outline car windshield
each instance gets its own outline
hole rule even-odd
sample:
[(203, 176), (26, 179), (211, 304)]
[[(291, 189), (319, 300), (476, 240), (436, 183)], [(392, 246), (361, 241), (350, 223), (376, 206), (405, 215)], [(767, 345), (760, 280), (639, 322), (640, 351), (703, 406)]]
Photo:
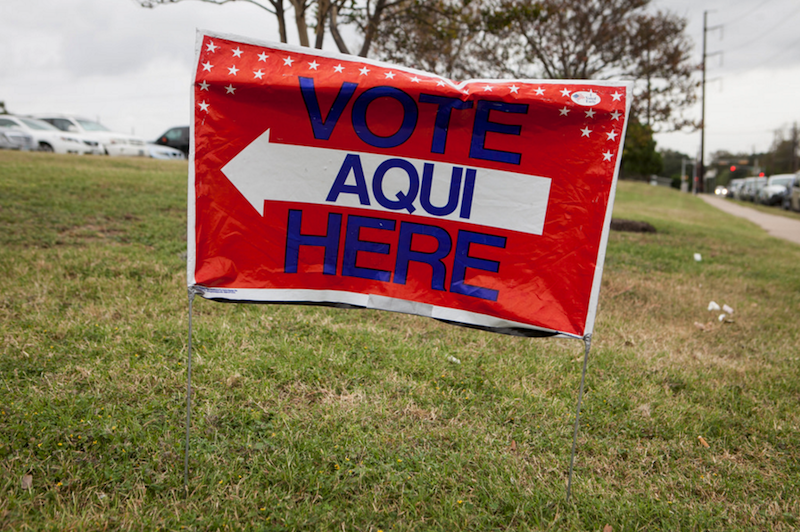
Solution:
[(769, 183), (771, 185), (780, 185), (787, 186), (791, 184), (793, 176), (786, 176), (784, 177), (780, 177), (770, 178)]
[(83, 119), (75, 119), (85, 130), (90, 131), (111, 131), (101, 124), (97, 122), (92, 121)]
[(61, 131), (57, 129), (57, 128), (46, 122), (39, 120), (23, 118), (19, 118), (19, 120), (32, 129), (36, 130)]

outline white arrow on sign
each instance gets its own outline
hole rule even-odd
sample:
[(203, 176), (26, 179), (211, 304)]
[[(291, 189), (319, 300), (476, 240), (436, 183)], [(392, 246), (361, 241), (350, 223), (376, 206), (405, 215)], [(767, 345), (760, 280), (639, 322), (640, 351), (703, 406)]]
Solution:
[[(384, 155), (284, 144), (270, 143), (268, 129), (224, 166), (222, 172), (256, 210), (263, 216), (265, 201), (281, 201), (350, 207), (388, 212), (395, 210), (386, 208), (375, 199), (372, 186), (372, 178), (379, 165), (387, 160), (397, 158)], [(539, 235), (543, 232), (551, 182), (549, 178), (476, 167), (474, 190), (469, 218), (460, 218), (460, 207), (447, 215), (439, 216), (428, 213), (422, 207), (419, 194), (413, 200), (413, 215), (439, 218)], [(334, 201), (325, 201), (348, 154), (354, 154), (359, 157), (369, 191), (369, 205), (362, 205), (356, 193), (339, 193)], [(438, 206), (447, 204), (452, 169), (455, 165), (436, 161), (430, 195), (430, 204)], [(403, 197), (409, 190), (409, 176), (403, 170), (393, 169), (385, 173), (381, 189), (386, 198)], [(424, 160), (403, 158), (415, 167), (419, 176), (423, 175)], [(346, 181), (348, 186), (356, 183), (352, 170)], [(400, 212), (409, 212), (405, 207)]]

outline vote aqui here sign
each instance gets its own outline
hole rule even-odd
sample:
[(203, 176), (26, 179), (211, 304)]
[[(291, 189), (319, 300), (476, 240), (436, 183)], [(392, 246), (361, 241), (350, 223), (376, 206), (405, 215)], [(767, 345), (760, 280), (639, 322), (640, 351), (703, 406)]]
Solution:
[(533, 336), (556, 334), (579, 337), (592, 332), (618, 169), (630, 106), (631, 85), (627, 82), (555, 80), (473, 80), (459, 83), (420, 71), (346, 55), (199, 32), (193, 91), (192, 138), (188, 202), (188, 284), (208, 300), (329, 304), (404, 312), (501, 332)]

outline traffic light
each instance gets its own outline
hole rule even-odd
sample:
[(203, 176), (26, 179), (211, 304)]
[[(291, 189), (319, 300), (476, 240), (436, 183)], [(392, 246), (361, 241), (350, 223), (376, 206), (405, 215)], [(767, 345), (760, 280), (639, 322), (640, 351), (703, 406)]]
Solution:
[(730, 168), (730, 170), (731, 172), (735, 172), (737, 167), (735, 165), (731, 165)]

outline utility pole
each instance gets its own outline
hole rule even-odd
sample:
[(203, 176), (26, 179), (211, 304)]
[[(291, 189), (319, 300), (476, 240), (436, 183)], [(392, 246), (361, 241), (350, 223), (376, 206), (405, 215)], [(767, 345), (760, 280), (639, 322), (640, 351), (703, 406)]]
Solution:
[(793, 173), (797, 172), (798, 168), (798, 134), (797, 123), (795, 122), (792, 129), (791, 154), (791, 172)]
[(701, 135), (699, 161), (695, 181), (695, 193), (704, 192), (704, 187), (705, 167), (704, 160), (705, 152), (705, 100), (706, 78), (706, 60), (709, 55), (716, 55), (721, 52), (716, 52), (713, 54), (707, 54), (707, 32), (723, 27), (720, 25), (709, 28), (707, 25), (707, 16), (709, 11), (705, 10), (703, 17), (702, 63), (701, 70), (702, 79), (701, 86), (701, 118), (700, 129)]

